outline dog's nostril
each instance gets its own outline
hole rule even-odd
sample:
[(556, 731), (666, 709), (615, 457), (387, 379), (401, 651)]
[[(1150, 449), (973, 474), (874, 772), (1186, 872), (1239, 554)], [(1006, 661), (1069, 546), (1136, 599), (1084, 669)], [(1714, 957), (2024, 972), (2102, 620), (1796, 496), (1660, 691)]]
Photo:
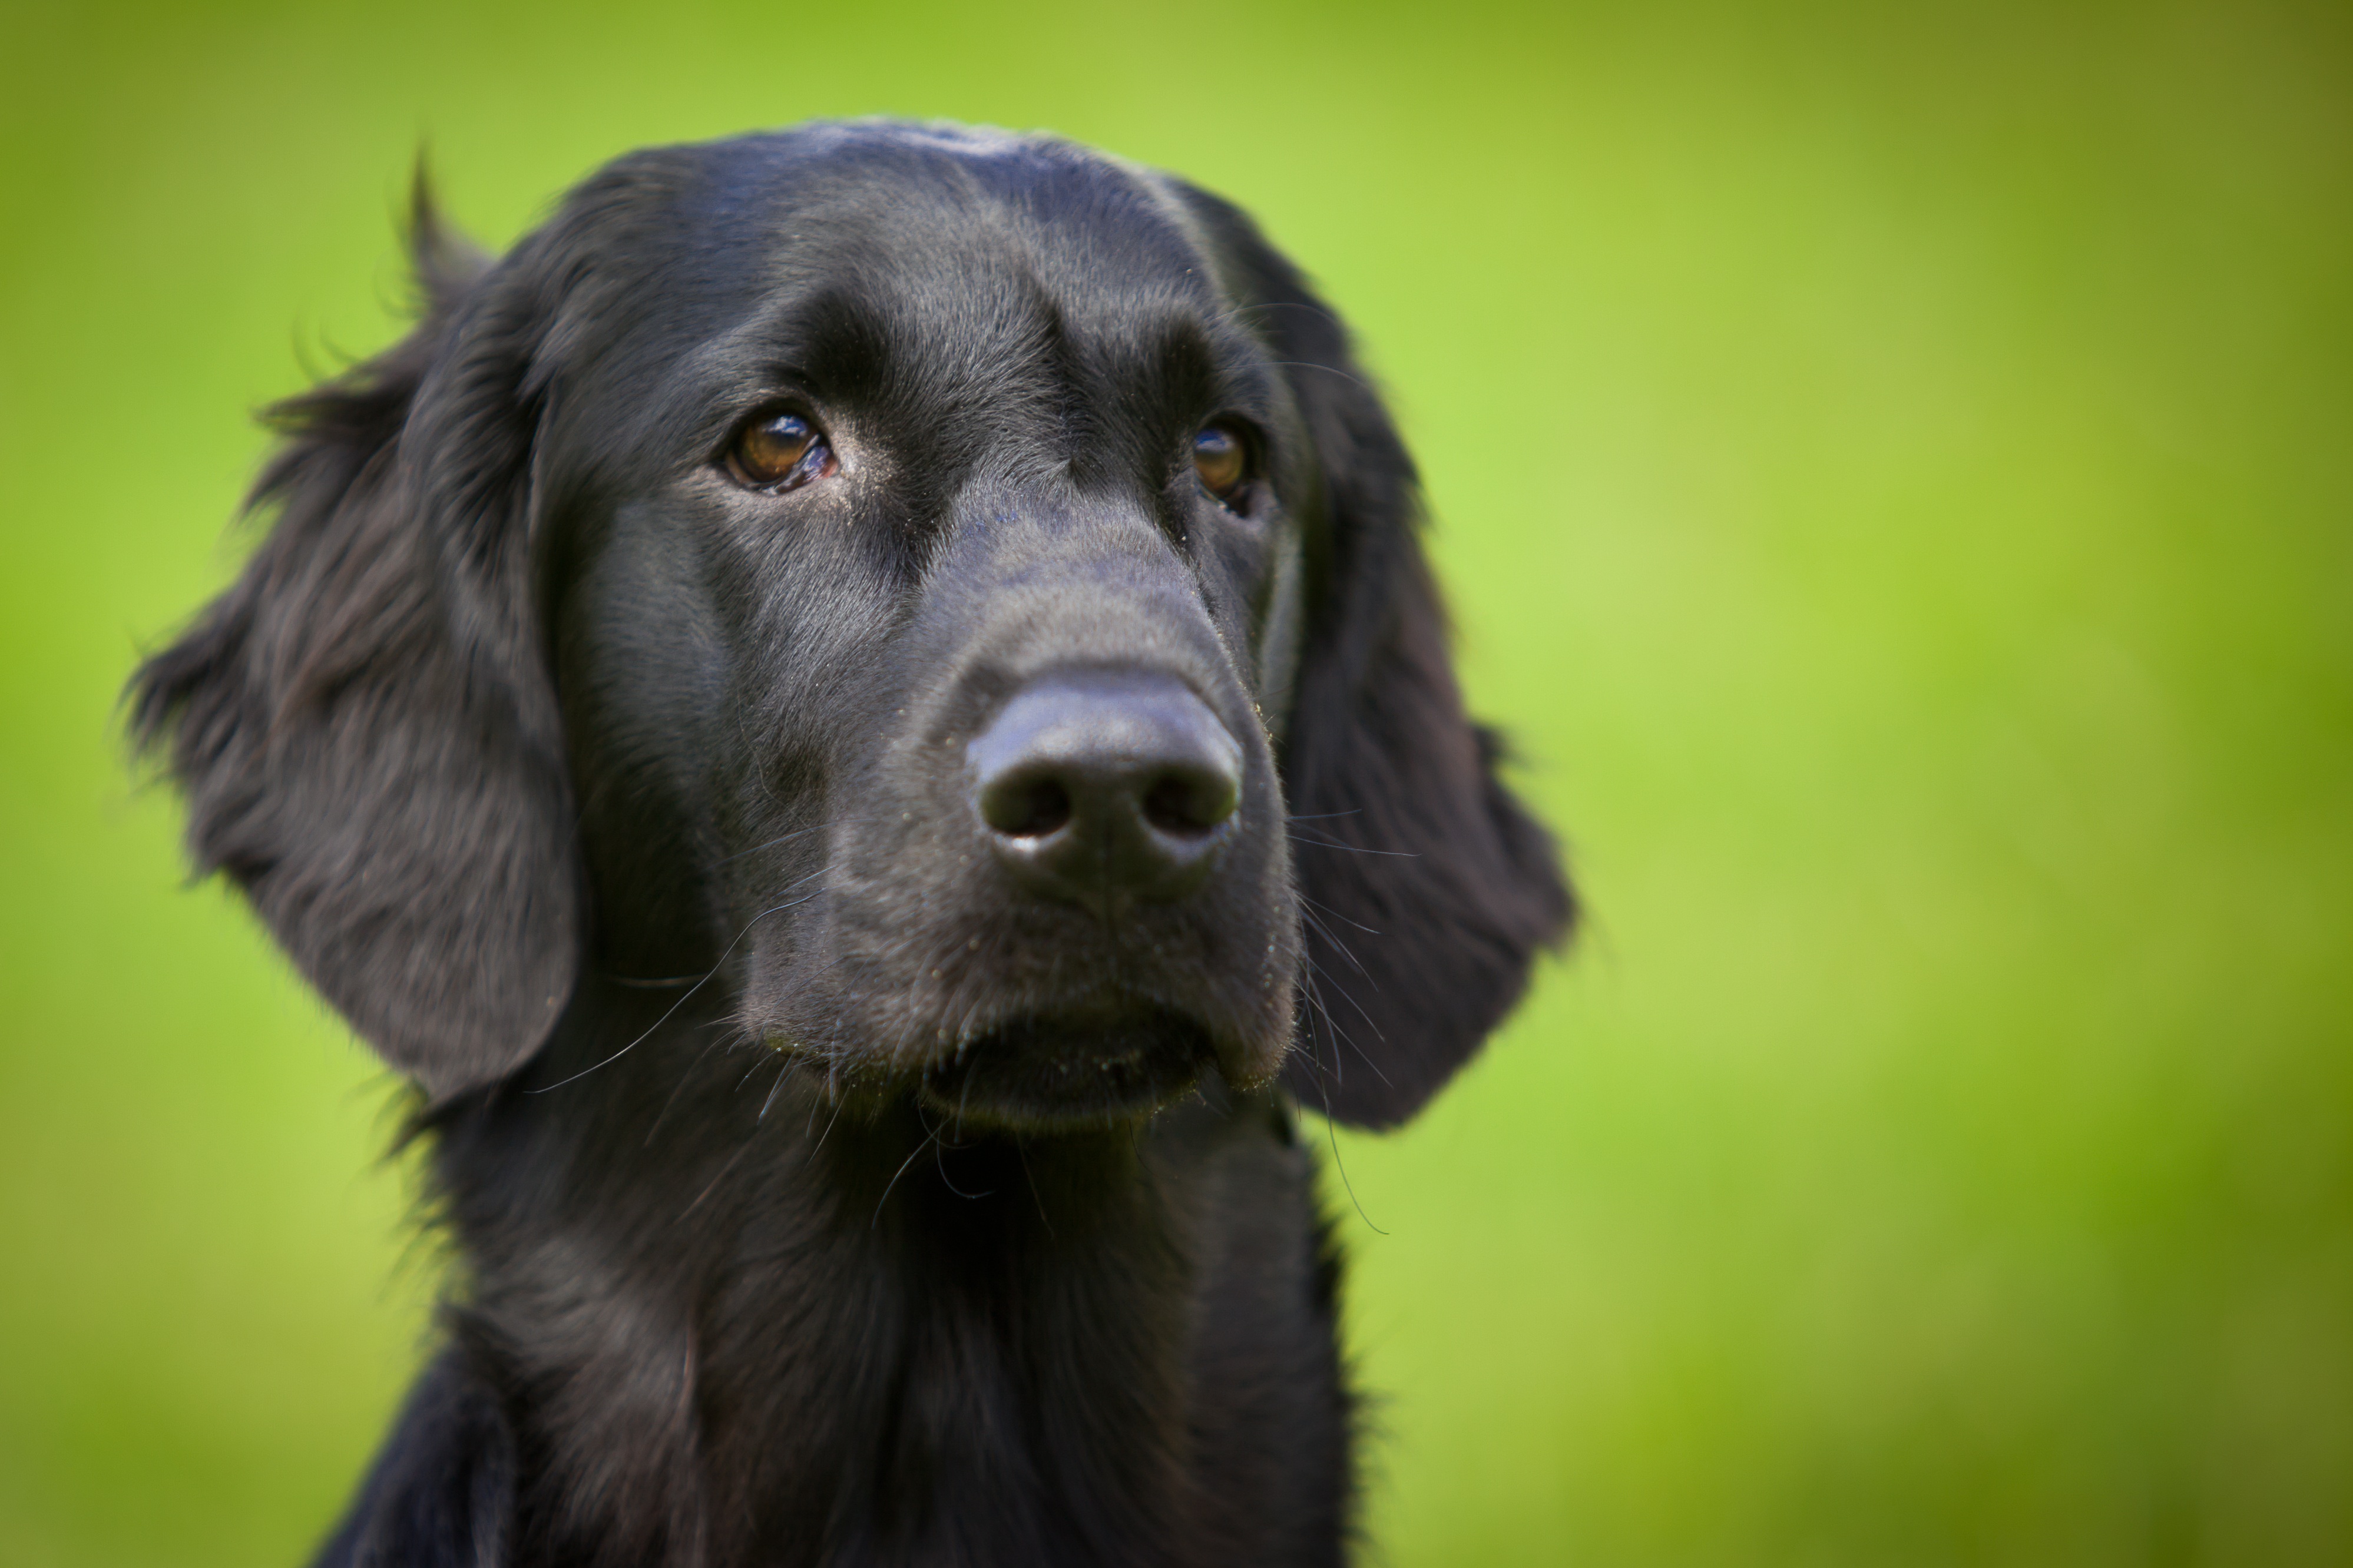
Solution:
[(1232, 816), (1240, 796), (1236, 780), (1228, 773), (1170, 772), (1155, 780), (1142, 796), (1142, 809), (1146, 821), (1157, 831), (1182, 837), (1195, 837), (1212, 831)]
[(998, 862), (1016, 882), (1031, 891), (1107, 912), (1128, 900), (1166, 901), (1186, 896), (1210, 874), (1240, 808), (1243, 753), (1230, 732), (1202, 700), (1176, 678), (1152, 671), (1078, 671), (1040, 676), (1015, 694), (965, 748), (973, 803)]
[(982, 818), (997, 832), (1017, 837), (1042, 837), (1051, 835), (1068, 823), (1073, 812), (1069, 793), (1060, 781), (1050, 777), (1002, 781), (985, 790), (981, 803)]

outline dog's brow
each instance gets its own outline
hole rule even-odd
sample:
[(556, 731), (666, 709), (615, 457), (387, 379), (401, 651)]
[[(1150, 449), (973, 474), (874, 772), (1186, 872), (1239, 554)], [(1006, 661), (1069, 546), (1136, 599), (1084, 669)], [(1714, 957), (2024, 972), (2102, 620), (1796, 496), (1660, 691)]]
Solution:
[(888, 371), (888, 334), (859, 310), (838, 300), (802, 298), (767, 305), (687, 351), (665, 382), (658, 418), (696, 447), (717, 441), (747, 405), (765, 397), (799, 393), (821, 399), (858, 394), (860, 384)]

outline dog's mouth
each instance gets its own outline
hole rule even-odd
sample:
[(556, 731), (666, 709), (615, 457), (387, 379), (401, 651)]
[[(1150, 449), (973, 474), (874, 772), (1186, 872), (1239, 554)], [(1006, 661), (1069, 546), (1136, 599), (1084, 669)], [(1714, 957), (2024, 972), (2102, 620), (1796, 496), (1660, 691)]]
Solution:
[(1017, 1016), (989, 1029), (923, 1073), (921, 1096), (934, 1110), (964, 1121), (1044, 1130), (1095, 1125), (1148, 1116), (1187, 1091), (1218, 1060), (1210, 1032), (1198, 1020), (1157, 1005), (1129, 1011), (1101, 1009)]

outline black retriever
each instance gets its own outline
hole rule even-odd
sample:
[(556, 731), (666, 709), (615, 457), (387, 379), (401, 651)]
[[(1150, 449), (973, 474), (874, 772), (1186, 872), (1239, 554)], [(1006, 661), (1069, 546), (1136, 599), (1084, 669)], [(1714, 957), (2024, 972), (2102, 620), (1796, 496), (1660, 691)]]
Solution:
[(1237, 209), (1177, 180), (1045, 138), (868, 121), (635, 153), (596, 174), (501, 260), (470, 253), (417, 205), (422, 321), (396, 347), (275, 411), (284, 444), (255, 491), (277, 521), (237, 581), (132, 683), (134, 730), (186, 792), (194, 859), (237, 883), (306, 977), (418, 1090), (436, 1214), (457, 1254), (446, 1341), (321, 1560), (331, 1564), (1334, 1563), (1350, 1541), (1352, 1402), (1335, 1341), (1335, 1258), (1292, 1106), (1375, 1127), (1405, 1120), (1476, 1049), (1571, 916), (1551, 842), (1496, 781), (1497, 742), (1463, 716), (1418, 528), (1414, 468), (1334, 317)]

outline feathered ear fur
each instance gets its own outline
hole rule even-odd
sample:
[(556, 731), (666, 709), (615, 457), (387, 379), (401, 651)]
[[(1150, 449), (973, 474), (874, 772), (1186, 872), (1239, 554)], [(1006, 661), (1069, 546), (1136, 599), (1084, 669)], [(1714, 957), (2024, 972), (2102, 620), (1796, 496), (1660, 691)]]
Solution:
[(1417, 474), (1391, 420), (1354, 362), (1345, 327), (1237, 208), (1196, 191), (1187, 197), (1222, 250), (1228, 285), (1282, 363), (1316, 449), (1322, 491), (1320, 527), (1312, 539), (1308, 627), (1282, 758), (1311, 967), (1302, 1037), (1284, 1076), (1302, 1103), (1353, 1123), (1383, 1128), (1408, 1120), (1451, 1077), (1522, 995), (1535, 952), (1564, 941), (1575, 911), (1552, 839), (1496, 778), (1500, 740), (1467, 719), (1451, 666), (1444, 615), (1416, 532), (1420, 510)]
[(188, 798), (187, 846), (199, 873), (224, 871), (243, 891), (304, 974), (387, 1059), (440, 1099), (509, 1073), (539, 1047), (571, 994), (580, 963), (584, 900), (553, 689), (533, 635), (526, 539), (531, 445), (536, 422), (530, 369), (541, 311), (438, 222), (420, 172), (410, 234), (423, 310), (416, 330), (388, 352), (269, 411), (285, 440), (248, 502), (278, 517), (237, 580), (181, 638), (143, 663), (127, 692), (134, 744), (163, 762)]

